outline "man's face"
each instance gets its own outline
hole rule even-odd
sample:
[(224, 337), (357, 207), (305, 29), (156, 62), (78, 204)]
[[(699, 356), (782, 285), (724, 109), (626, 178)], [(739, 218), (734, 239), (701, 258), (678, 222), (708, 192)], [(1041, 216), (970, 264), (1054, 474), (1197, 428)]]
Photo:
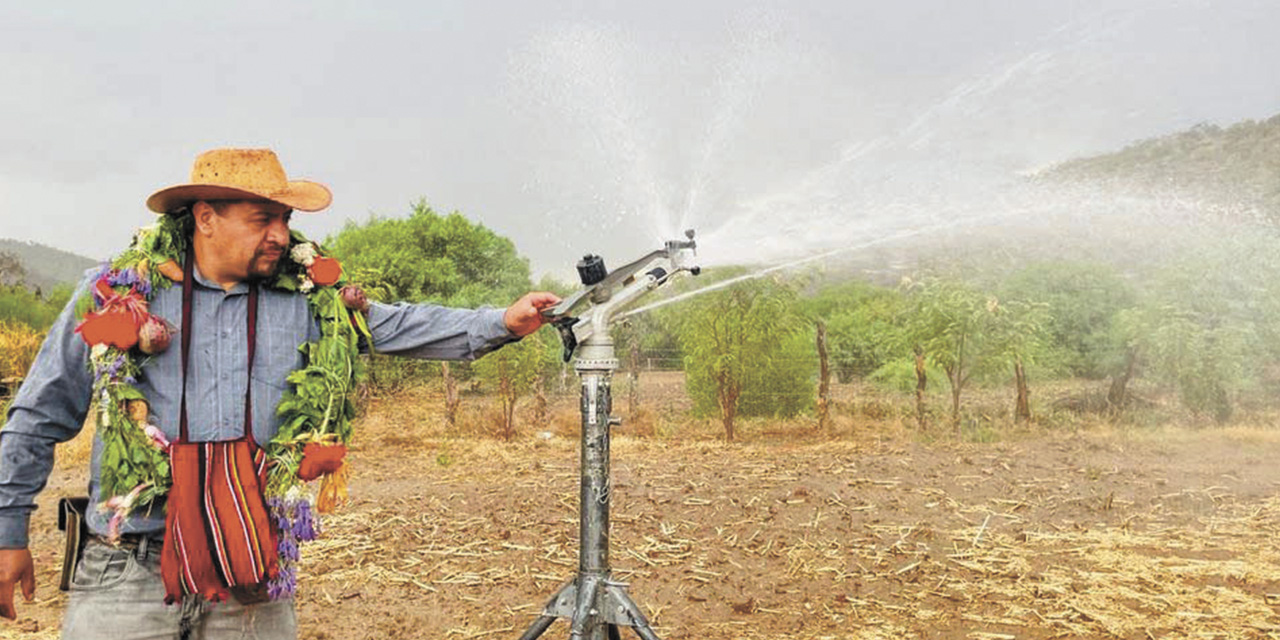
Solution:
[(215, 203), (214, 230), (210, 239), (213, 249), (218, 252), (222, 263), (237, 272), (244, 280), (264, 278), (273, 275), (289, 244), (289, 225), (292, 209), (282, 204), (266, 201), (235, 201)]

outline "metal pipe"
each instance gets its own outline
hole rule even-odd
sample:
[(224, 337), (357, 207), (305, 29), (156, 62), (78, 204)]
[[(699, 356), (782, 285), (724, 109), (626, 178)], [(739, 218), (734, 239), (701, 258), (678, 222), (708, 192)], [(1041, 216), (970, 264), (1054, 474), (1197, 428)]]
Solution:
[(604, 640), (605, 628), (599, 621), (597, 600), (601, 579), (594, 575), (586, 574), (579, 577), (579, 589), (571, 620), (570, 640)]
[(610, 570), (609, 559), (610, 465), (609, 417), (611, 406), (611, 377), (607, 371), (589, 371), (582, 374), (582, 426), (580, 498), (580, 572), (606, 576)]
[[(610, 466), (611, 390), (612, 376), (619, 366), (608, 328), (620, 308), (669, 280), (678, 271), (698, 272), (691, 262), (695, 245), (690, 231), (687, 240), (668, 242), (665, 249), (653, 253), (602, 278), (597, 277), (602, 264), (597, 256), (588, 256), (595, 267), (582, 262), (583, 283), (589, 287), (568, 298), (544, 315), (555, 320), (564, 342), (566, 362), (576, 353), (575, 366), (581, 385), (580, 530), (579, 574), (556, 593), (520, 640), (535, 640), (547, 631), (557, 616), (569, 619), (571, 640), (620, 640), (619, 627), (630, 627), (644, 640), (659, 640), (637, 605), (627, 595), (624, 584), (612, 581), (609, 554), (611, 490)], [(570, 316), (569, 312), (585, 299), (593, 304), (582, 319)], [(583, 265), (591, 266), (593, 276), (587, 279)]]

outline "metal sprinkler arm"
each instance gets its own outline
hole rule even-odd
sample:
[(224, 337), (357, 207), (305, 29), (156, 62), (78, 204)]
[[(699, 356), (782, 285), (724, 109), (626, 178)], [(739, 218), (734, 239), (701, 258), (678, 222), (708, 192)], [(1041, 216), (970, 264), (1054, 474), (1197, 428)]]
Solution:
[[(583, 282), (587, 286), (564, 299), (560, 304), (544, 313), (559, 329), (564, 347), (563, 359), (570, 362), (577, 347), (590, 341), (595, 337), (608, 336), (608, 328), (618, 311), (642, 295), (667, 283), (678, 273), (685, 272), (695, 275), (700, 274), (700, 267), (694, 264), (696, 244), (693, 230), (687, 230), (685, 240), (667, 241), (663, 249), (654, 251), (639, 259), (612, 271), (595, 283)], [(592, 268), (603, 269), (603, 263), (598, 257), (588, 255), (579, 266), (580, 273), (586, 280), (585, 263), (592, 262)], [(591, 305), (576, 316), (569, 314), (583, 303)]]

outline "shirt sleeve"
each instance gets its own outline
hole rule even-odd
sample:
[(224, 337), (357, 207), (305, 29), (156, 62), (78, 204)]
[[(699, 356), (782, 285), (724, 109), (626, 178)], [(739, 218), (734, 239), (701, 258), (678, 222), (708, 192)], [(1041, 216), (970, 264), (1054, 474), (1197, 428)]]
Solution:
[(473, 360), (504, 345), (520, 339), (508, 330), (503, 319), (505, 310), (486, 308), (472, 310), (450, 308), (427, 304), (412, 304), (400, 303), (389, 305), (375, 302), (371, 304), (368, 317), (375, 352), (422, 359), (457, 360)]
[(86, 416), (92, 389), (92, 378), (87, 366), (88, 348), (74, 329), (77, 322), (75, 315), (76, 300), (89, 289), (87, 278), (76, 291), (49, 331), (25, 380), (9, 408), (6, 425), (0, 432), (0, 548), (23, 548), (27, 546), (29, 521), (36, 495), (44, 488), (53, 466), (55, 444), (69, 440), (79, 433)]

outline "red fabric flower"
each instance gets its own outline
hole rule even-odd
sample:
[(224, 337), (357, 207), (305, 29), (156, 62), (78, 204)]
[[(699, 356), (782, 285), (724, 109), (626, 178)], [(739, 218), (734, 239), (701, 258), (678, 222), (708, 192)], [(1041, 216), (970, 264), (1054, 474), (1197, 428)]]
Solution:
[(342, 467), (344, 457), (347, 451), (345, 445), (339, 444), (328, 444), (308, 443), (303, 449), (303, 458), (296, 473), (302, 481), (311, 481), (323, 475), (333, 473)]
[(114, 309), (107, 309), (102, 311), (89, 313), (77, 328), (85, 342), (91, 346), (99, 344), (104, 344), (126, 351), (136, 345), (138, 341), (138, 327), (129, 311)]
[(89, 346), (104, 344), (126, 351), (138, 343), (140, 328), (148, 317), (145, 300), (132, 288), (125, 294), (118, 294), (106, 283), (105, 278), (95, 283), (95, 298), (102, 307), (98, 310), (87, 313), (84, 320), (75, 328)]
[(314, 284), (320, 286), (327, 286), (336, 283), (341, 276), (342, 270), (339, 262), (335, 259), (322, 256), (316, 256), (308, 269), (308, 275)]

